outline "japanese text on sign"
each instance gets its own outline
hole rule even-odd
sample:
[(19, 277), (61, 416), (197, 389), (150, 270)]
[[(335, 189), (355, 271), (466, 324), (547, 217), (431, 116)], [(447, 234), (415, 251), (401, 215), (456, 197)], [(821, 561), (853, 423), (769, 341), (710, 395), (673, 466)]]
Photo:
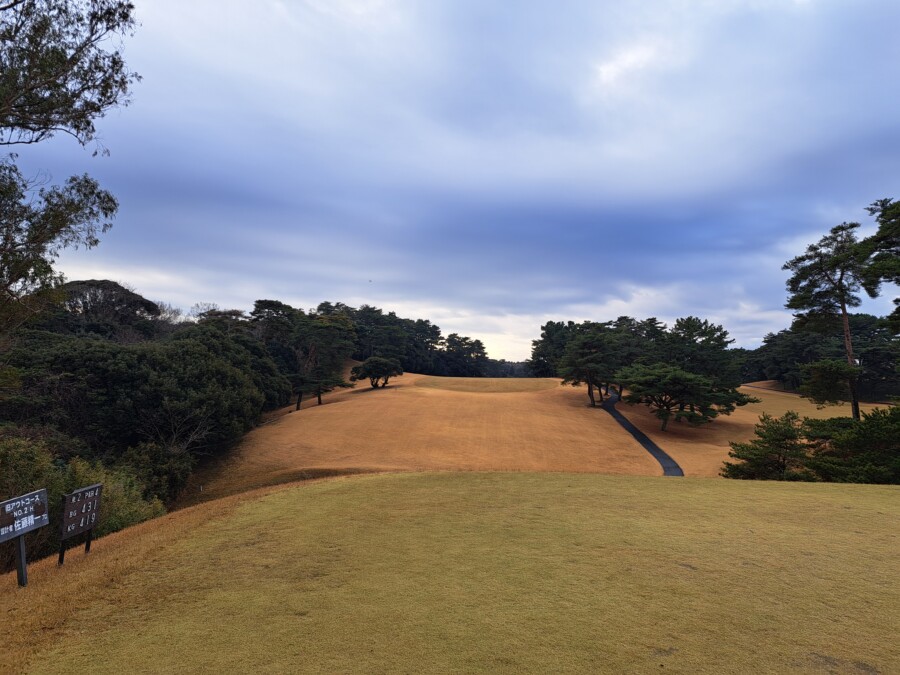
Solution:
[(46, 489), (41, 489), (0, 503), (0, 543), (9, 540), (36, 529), (47, 525), (49, 521)]

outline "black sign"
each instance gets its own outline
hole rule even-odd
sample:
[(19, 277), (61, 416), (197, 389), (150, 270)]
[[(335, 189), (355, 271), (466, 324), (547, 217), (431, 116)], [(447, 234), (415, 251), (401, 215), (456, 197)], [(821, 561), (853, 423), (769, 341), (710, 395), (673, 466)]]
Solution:
[(10, 540), (31, 531), (47, 525), (49, 521), (46, 489), (41, 489), (15, 498), (0, 502), (0, 543)]
[(96, 526), (99, 516), (99, 511), (102, 488), (102, 484), (97, 484), (82, 488), (64, 496), (63, 516), (61, 527), (61, 539), (66, 539), (92, 529)]

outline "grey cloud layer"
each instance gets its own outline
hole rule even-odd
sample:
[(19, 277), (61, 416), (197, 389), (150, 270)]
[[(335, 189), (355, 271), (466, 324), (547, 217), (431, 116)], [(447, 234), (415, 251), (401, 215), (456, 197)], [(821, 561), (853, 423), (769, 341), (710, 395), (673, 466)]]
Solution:
[[(72, 270), (153, 268), (182, 280), (183, 294), (217, 292), (221, 297), (194, 297), (227, 304), (269, 294), (307, 307), (324, 298), (436, 309), (474, 336), (488, 330), (492, 355), (519, 358), (545, 317), (613, 319), (574, 313), (626, 309), (672, 317), (704, 311), (723, 320), (748, 345), (785, 324), (782, 261), (839, 221), (865, 218), (861, 207), (881, 196), (900, 196), (900, 93), (900, 48), (890, 29), (900, 21), (900, 5), (890, 0), (861, 2), (754, 0), (723, 2), (428, 2), (365, 0), (245, 3), (156, 1), (138, 9), (144, 25), (126, 46), (129, 62), (145, 76), (132, 105), (101, 124), (112, 157), (93, 161), (65, 140), (23, 152), (23, 160), (59, 175), (88, 169), (121, 197), (120, 222), (97, 251), (65, 258)], [(156, 297), (171, 289), (148, 276), (144, 293)], [(535, 320), (527, 336), (521, 319)]]

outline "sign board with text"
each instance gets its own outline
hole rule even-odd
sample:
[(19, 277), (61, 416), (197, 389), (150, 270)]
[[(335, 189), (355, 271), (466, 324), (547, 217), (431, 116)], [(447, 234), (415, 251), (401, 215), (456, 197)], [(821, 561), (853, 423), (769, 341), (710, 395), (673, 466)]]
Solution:
[(61, 526), (61, 539), (67, 539), (92, 529), (96, 526), (99, 516), (99, 511), (102, 488), (102, 484), (96, 484), (76, 490), (69, 494), (64, 495), (63, 516)]
[(10, 540), (49, 524), (49, 519), (46, 489), (41, 489), (24, 495), (0, 502), (0, 543)]

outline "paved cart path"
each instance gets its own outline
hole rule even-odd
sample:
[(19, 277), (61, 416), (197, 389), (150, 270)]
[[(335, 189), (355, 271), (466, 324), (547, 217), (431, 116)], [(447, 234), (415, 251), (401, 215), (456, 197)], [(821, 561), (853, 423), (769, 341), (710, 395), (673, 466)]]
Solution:
[(684, 472), (675, 460), (671, 457), (620, 413), (614, 406), (621, 399), (620, 394), (613, 389), (615, 397), (611, 394), (601, 405), (629, 434), (657, 460), (663, 469), (664, 476), (684, 476)]

